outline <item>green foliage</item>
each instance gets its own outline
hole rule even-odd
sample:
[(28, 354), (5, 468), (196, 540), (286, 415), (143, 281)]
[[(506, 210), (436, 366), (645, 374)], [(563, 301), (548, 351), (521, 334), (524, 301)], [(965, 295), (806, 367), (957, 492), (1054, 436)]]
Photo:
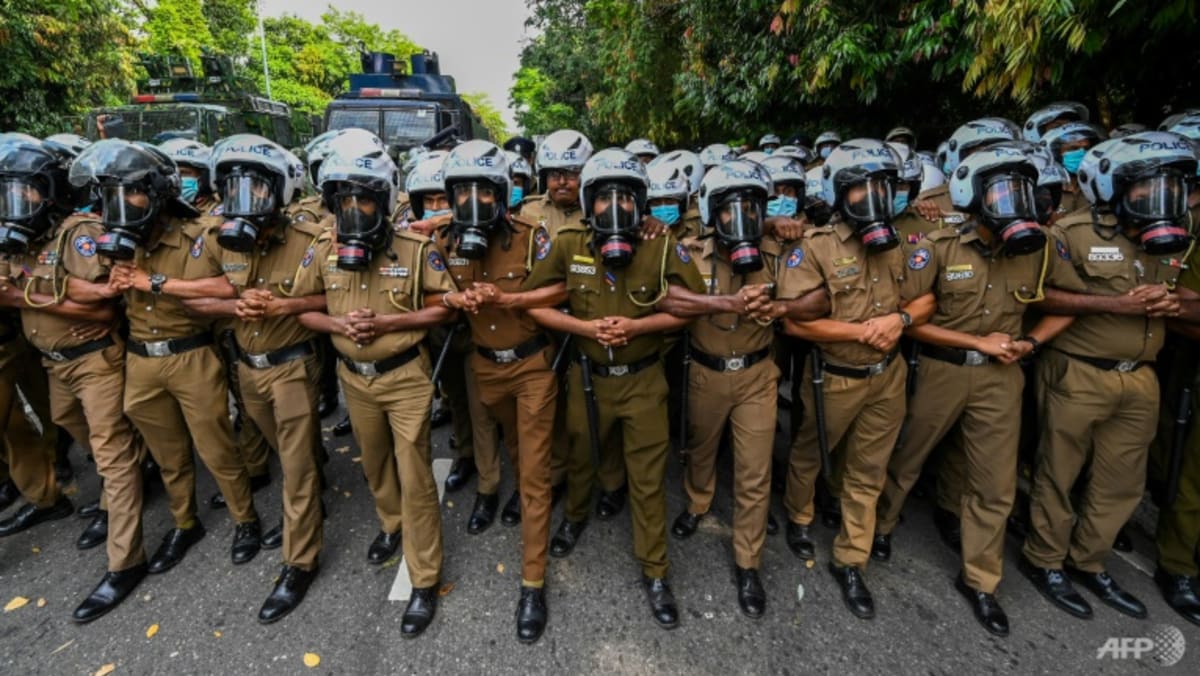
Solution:
[(480, 92), (460, 93), (461, 98), (468, 104), (480, 119), (483, 125), (488, 131), (495, 143), (500, 144), (504, 142), (510, 134), (506, 123), (500, 111), (495, 106), (488, 95)]
[(199, 68), (201, 47), (215, 44), (207, 21), (204, 17), (200, 0), (157, 0), (152, 9), (148, 12), (147, 19), (140, 29), (146, 35), (145, 46), (148, 50), (159, 53), (180, 53), (188, 57), (193, 63), (193, 68)]

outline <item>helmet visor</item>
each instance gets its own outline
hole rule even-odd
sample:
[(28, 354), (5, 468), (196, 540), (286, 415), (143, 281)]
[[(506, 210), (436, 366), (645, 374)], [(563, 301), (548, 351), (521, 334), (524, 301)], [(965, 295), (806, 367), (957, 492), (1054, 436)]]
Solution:
[(12, 221), (22, 221), (30, 218), (37, 214), (44, 204), (44, 197), (41, 189), (26, 178), (10, 177), (12, 178), (0, 178), (0, 219)]
[(1037, 201), (1032, 181), (1024, 177), (1009, 175), (997, 175), (986, 182), (982, 203), (982, 209), (985, 215), (997, 220), (1035, 220), (1037, 216)]
[(269, 214), (274, 210), (275, 204), (274, 190), (270, 180), (252, 173), (235, 173), (226, 177), (223, 188), (223, 211), (226, 216), (260, 216)]
[(146, 221), (150, 216), (153, 210), (153, 201), (148, 193), (135, 185), (113, 184), (105, 184), (100, 187), (103, 221), (107, 226), (127, 226), (138, 225)]
[(368, 194), (347, 192), (336, 194), (334, 204), (336, 211), (337, 230), (339, 238), (361, 238), (374, 233), (380, 223), (383, 216), (383, 210), (375, 198)]
[(495, 187), (488, 183), (469, 182), (454, 185), (453, 190), (452, 220), (455, 224), (471, 227), (482, 227), (491, 224), (501, 215), (501, 204)]
[(1122, 197), (1123, 210), (1128, 214), (1138, 219), (1175, 220), (1181, 218), (1187, 213), (1187, 198), (1188, 188), (1186, 182), (1181, 174), (1172, 172), (1143, 178), (1131, 184)]
[(762, 238), (762, 217), (761, 204), (748, 196), (740, 195), (734, 195), (722, 202), (717, 208), (714, 226), (719, 237), (726, 240), (735, 241), (756, 241)]
[(593, 196), (593, 226), (598, 232), (613, 234), (623, 233), (637, 228), (642, 220), (635, 193), (627, 188), (607, 186), (600, 189)]
[(851, 185), (847, 188), (845, 198), (845, 208), (848, 215), (855, 220), (866, 222), (875, 222), (889, 220), (894, 216), (893, 212), (894, 184), (892, 180), (883, 176), (872, 176), (863, 181)]

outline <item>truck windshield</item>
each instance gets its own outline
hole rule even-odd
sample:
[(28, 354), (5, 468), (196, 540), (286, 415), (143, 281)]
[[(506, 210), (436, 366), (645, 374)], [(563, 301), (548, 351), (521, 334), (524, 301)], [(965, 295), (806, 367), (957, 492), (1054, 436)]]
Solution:
[(409, 108), (389, 110), (384, 110), (384, 132), (383, 139), (388, 147), (408, 148), (416, 145), (437, 133), (437, 117), (435, 108)]
[[(97, 114), (116, 114), (124, 118), (128, 140), (139, 140), (156, 144), (172, 138), (183, 138), (196, 139), (201, 136), (200, 110), (181, 107), (165, 109), (132, 111), (102, 111)], [(88, 137), (95, 138), (99, 135), (96, 123), (96, 114), (90, 114), (88, 120)]]

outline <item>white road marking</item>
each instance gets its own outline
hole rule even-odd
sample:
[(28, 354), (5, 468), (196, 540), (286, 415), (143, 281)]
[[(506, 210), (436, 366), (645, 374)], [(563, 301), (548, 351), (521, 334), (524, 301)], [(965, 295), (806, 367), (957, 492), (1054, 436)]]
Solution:
[[(398, 571), (388, 595), (388, 601), (403, 601), (407, 602), (411, 594), (412, 585), (407, 566), (402, 556), (398, 564)], [(445, 497), (445, 480), (449, 473), (453, 462), (451, 459), (436, 459), (431, 463), (438, 492), (439, 504), (440, 506)]]

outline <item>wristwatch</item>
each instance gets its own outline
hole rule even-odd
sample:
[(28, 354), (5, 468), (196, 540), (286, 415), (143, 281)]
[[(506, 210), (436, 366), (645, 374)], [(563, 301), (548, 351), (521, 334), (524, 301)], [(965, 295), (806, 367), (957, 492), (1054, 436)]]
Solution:
[(1021, 337), (1016, 340), (1019, 341), (1024, 341), (1030, 343), (1032, 347), (1031, 354), (1037, 355), (1041, 347), (1041, 343), (1035, 338), (1031, 336), (1027, 335)]
[(904, 310), (900, 310), (899, 314), (901, 318), (903, 327), (907, 328), (912, 326), (913, 322), (911, 315)]
[(155, 295), (161, 294), (163, 290), (163, 286), (167, 280), (167, 275), (160, 273), (155, 273), (149, 276), (150, 286), (150, 292)]

